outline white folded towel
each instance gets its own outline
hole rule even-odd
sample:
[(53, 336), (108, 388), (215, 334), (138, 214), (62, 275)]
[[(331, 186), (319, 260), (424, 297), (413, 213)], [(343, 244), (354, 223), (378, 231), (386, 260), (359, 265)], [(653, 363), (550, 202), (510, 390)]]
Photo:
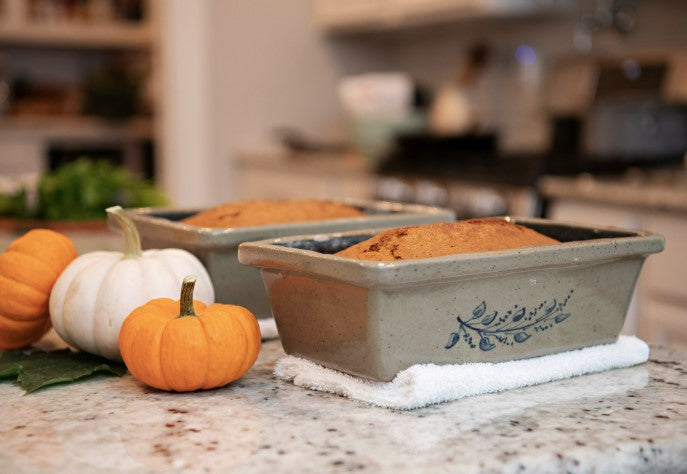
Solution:
[(260, 328), (261, 334), (261, 338), (264, 340), (270, 339), (274, 339), (279, 337), (275, 321), (273, 317), (269, 318), (263, 319), (258, 319), (258, 323)]
[(450, 365), (418, 364), (399, 372), (391, 382), (377, 382), (342, 373), (294, 356), (287, 356), (279, 360), (274, 371), (277, 378), (288, 381), (292, 381), (295, 385), (315, 390), (333, 393), (376, 406), (395, 409), (413, 409), (470, 396), (518, 388), (618, 368), (630, 367), (648, 361), (649, 348), (645, 342), (633, 336), (620, 336), (617, 342), (539, 357), (498, 363), (473, 363)]

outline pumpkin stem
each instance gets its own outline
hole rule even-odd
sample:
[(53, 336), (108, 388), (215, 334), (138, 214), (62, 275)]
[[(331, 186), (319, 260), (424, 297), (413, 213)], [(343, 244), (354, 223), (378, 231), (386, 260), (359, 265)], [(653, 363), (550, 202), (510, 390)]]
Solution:
[(106, 209), (107, 214), (114, 219), (123, 231), (125, 240), (125, 249), (123, 259), (133, 258), (137, 258), (142, 255), (140, 237), (137, 229), (133, 221), (130, 219), (121, 206), (114, 206)]
[(178, 317), (193, 316), (197, 316), (194, 311), (193, 302), (193, 293), (196, 280), (196, 276), (190, 275), (184, 278), (181, 289), (180, 304), (180, 313)]

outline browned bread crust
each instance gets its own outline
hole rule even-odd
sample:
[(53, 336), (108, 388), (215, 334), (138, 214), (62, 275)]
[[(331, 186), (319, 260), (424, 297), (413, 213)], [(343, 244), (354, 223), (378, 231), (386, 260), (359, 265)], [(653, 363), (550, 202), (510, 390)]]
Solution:
[(320, 200), (248, 200), (228, 203), (200, 212), (181, 221), (185, 223), (196, 226), (217, 228), (244, 227), (296, 222), (343, 218), (358, 217), (366, 214), (356, 208), (332, 201)]
[(499, 219), (473, 219), (449, 223), (440, 223), (392, 229), (380, 233), (367, 240), (340, 251), (335, 255), (349, 258), (380, 261), (387, 261), (435, 257), (455, 254), (498, 250), (554, 244), (559, 242), (528, 228)]

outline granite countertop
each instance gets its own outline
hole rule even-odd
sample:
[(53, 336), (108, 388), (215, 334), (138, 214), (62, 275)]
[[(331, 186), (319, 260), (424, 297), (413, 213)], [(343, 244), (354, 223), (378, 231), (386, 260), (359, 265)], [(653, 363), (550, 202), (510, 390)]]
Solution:
[(395, 411), (367, 406), (333, 395), (309, 391), (275, 379), (272, 373), (276, 360), (283, 355), (279, 341), (268, 341), (253, 369), (242, 379), (226, 387), (204, 392), (177, 394), (148, 389), (128, 375), (120, 378), (101, 376), (72, 385), (57, 386), (24, 396), (22, 390), (12, 383), (0, 383), (0, 471), (16, 473), (55, 472), (373, 472), (559, 472), (580, 473), (687, 472), (687, 355), (654, 346), (648, 364), (501, 393), (479, 396), (412, 411)]

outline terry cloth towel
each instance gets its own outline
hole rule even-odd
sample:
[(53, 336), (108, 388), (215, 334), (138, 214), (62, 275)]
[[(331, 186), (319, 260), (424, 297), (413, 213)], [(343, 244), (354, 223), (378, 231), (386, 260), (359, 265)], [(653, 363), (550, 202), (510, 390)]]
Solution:
[(270, 318), (258, 319), (258, 323), (260, 328), (261, 334), (261, 338), (264, 340), (270, 339), (274, 339), (279, 337), (275, 321), (273, 317)]
[(274, 371), (277, 378), (292, 382), (297, 386), (336, 394), (369, 404), (392, 409), (413, 409), (466, 397), (524, 387), (612, 369), (628, 367), (647, 362), (649, 355), (649, 348), (645, 342), (633, 336), (620, 336), (618, 342), (533, 358), (496, 363), (472, 363), (449, 365), (419, 364), (399, 372), (391, 382), (377, 382), (342, 373), (294, 356), (287, 356), (279, 360)]

